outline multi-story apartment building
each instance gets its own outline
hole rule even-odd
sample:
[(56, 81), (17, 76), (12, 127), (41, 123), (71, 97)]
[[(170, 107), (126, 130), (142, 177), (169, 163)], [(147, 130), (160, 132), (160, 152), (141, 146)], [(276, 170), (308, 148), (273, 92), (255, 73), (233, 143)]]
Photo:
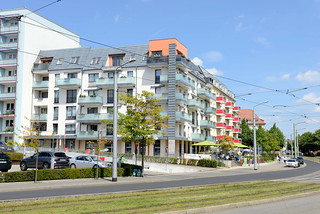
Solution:
[[(0, 10), (0, 141), (13, 140), (19, 142), (19, 138), (21, 126), (28, 126), (30, 122), (25, 117), (31, 116), (32, 86), (33, 75), (31, 71), (33, 64), (40, 50), (63, 48), (80, 47), (79, 42), (79, 36), (43, 17), (27, 9), (16, 9), (12, 10)], [(48, 91), (43, 91), (43, 93), (38, 95), (44, 99), (48, 96)], [(41, 66), (46, 66), (46, 64), (41, 64)]]
[[(245, 119), (246, 122), (251, 129), (253, 129), (253, 110), (251, 109), (241, 109), (240, 113), (239, 111), (239, 116), (241, 120)], [(264, 129), (265, 129), (265, 125), (266, 125), (265, 121), (259, 117), (259, 116), (255, 114), (256, 126), (256, 127), (260, 126)]]
[[(192, 146), (193, 143), (207, 140), (214, 141), (221, 136), (226, 134), (234, 137), (236, 142), (239, 142), (238, 135), (239, 131), (239, 119), (237, 115), (239, 108), (235, 106), (234, 94), (211, 74), (203, 68), (192, 63), (188, 58), (188, 49), (176, 39), (164, 39), (162, 40), (151, 40), (148, 45), (142, 45), (100, 49), (82, 48), (41, 51), (33, 69), (33, 81), (32, 118), (37, 118), (41, 123), (41, 133), (49, 135), (56, 133), (53, 137), (43, 137), (43, 146), (52, 147), (64, 147), (77, 150), (84, 150), (95, 146), (89, 141), (96, 141), (101, 130), (101, 137), (113, 140), (112, 129), (104, 128), (113, 124), (101, 124), (102, 119), (113, 119), (113, 84), (114, 72), (119, 66), (128, 61), (133, 56), (137, 60), (118, 69), (118, 92), (130, 93), (134, 95), (145, 90), (153, 92), (160, 97), (159, 105), (163, 108), (163, 113), (171, 117), (168, 122), (169, 128), (161, 128), (165, 136), (158, 135), (154, 145), (147, 146), (146, 155), (165, 156), (167, 148), (169, 156), (179, 156), (185, 153), (197, 153), (197, 147)], [(135, 153), (135, 147), (133, 143), (122, 143), (119, 135), (118, 152), (123, 153)], [(126, 112), (126, 106), (119, 106), (119, 112)], [(106, 145), (112, 152), (112, 143)], [(46, 98), (42, 97), (42, 93), (47, 93)], [(218, 124), (222, 124), (221, 128)]]

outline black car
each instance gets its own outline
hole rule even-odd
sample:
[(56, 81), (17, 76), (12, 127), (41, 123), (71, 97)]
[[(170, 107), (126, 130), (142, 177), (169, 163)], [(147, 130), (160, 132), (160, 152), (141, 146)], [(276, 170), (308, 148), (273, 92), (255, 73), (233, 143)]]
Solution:
[(0, 152), (14, 152), (14, 150), (12, 146), (8, 146), (5, 142), (0, 141)]
[(4, 172), (8, 172), (8, 170), (10, 170), (12, 166), (12, 164), (11, 160), (9, 156), (3, 153), (0, 153), (0, 171)]
[(303, 157), (297, 157), (297, 159), (299, 163), (300, 164), (304, 164), (304, 162)]
[[(38, 153), (38, 169), (47, 169), (51, 167), (51, 162), (53, 159), (54, 168), (68, 168), (69, 166), (69, 157), (63, 152), (62, 152), (43, 151)], [(37, 159), (36, 155), (31, 156), (31, 157), (23, 159), (20, 163), (20, 168), (23, 172), (29, 168), (36, 168), (36, 159)]]

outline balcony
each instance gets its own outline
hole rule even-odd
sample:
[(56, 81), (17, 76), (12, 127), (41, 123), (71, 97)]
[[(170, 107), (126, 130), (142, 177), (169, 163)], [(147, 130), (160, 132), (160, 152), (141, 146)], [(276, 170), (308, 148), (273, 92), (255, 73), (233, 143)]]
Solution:
[(78, 122), (87, 123), (99, 123), (103, 120), (112, 120), (113, 118), (113, 113), (105, 113), (99, 114), (101, 113), (98, 113), (94, 114), (81, 114), (77, 115), (77, 120)]
[(226, 110), (222, 109), (216, 109), (216, 115), (225, 116), (227, 114)]
[(242, 143), (242, 139), (238, 138), (236, 138), (236, 140), (235, 138), (233, 142), (236, 143)]
[(47, 121), (47, 114), (32, 114), (31, 116), (31, 120), (38, 121)]
[(192, 116), (184, 112), (176, 112), (176, 121), (189, 122), (191, 123), (192, 121)]
[(0, 50), (17, 49), (17, 43), (0, 43)]
[(224, 103), (222, 104), (226, 103), (226, 98), (223, 96), (219, 96), (217, 97), (216, 98), (216, 102), (220, 103)]
[(0, 100), (10, 100), (15, 99), (15, 93), (0, 93)]
[(160, 82), (161, 84), (165, 84), (168, 83), (168, 75), (160, 75)]
[(34, 63), (33, 68), (33, 72), (36, 73), (47, 73), (50, 65), (50, 63)]
[(168, 63), (168, 56), (155, 56), (157, 57), (152, 56), (154, 57), (149, 57), (147, 58), (147, 62), (148, 66), (152, 66), (167, 65)]
[(187, 89), (189, 88), (193, 90), (195, 89), (195, 82), (189, 78), (185, 75), (181, 74), (176, 74), (176, 84), (184, 88), (188, 88)]
[(6, 127), (2, 130), (0, 130), (0, 134), (4, 134), (11, 135), (13, 134), (14, 128), (12, 127)]
[[(134, 87), (135, 85), (135, 78), (133, 77), (120, 77), (117, 79), (117, 83), (118, 87), (127, 87), (129, 86)], [(114, 79), (112, 78), (100, 78), (96, 80), (96, 85), (97, 87), (106, 88), (113, 88), (114, 86)]]
[(224, 118), (228, 119), (232, 119), (233, 120), (234, 119), (234, 115), (232, 114), (226, 114), (226, 117)]
[(207, 136), (205, 139), (206, 141), (215, 142), (216, 142), (216, 137), (211, 136)]
[(236, 106), (233, 108), (234, 113), (235, 112), (239, 112), (240, 111), (240, 107)]
[(217, 124), (216, 122), (216, 127), (217, 129), (220, 128), (218, 129), (225, 128), (226, 128), (226, 123), (219, 122)]
[(191, 99), (189, 100), (188, 101), (188, 108), (200, 109), (204, 110), (205, 108), (205, 104), (198, 100), (195, 100)]
[(34, 81), (33, 84), (33, 86), (32, 86), (34, 90), (39, 89), (39, 90), (44, 89), (49, 87), (49, 81)]
[(205, 109), (205, 114), (208, 115), (212, 114), (215, 115), (216, 113), (216, 109), (212, 107), (209, 107)]
[(234, 126), (226, 126), (226, 131), (233, 131), (234, 130)]
[(77, 137), (77, 140), (97, 140), (98, 138), (98, 131), (80, 131), (76, 133)]
[(0, 76), (0, 82), (15, 82), (16, 80), (16, 76)]
[(17, 59), (0, 59), (0, 65), (3, 66), (15, 66), (17, 63)]
[(56, 82), (56, 87), (67, 88), (79, 88), (81, 85), (81, 79), (75, 78), (67, 79), (68, 78), (64, 79), (57, 79)]
[(103, 103), (103, 98), (100, 96), (93, 97), (89, 96), (87, 97), (79, 97), (78, 100), (78, 104), (81, 105), (102, 105)]
[(10, 26), (3, 25), (2, 27), (1, 25), (1, 32), (2, 34), (9, 33), (18, 32), (18, 25), (12, 26), (8, 25)]
[(241, 122), (241, 118), (239, 117), (235, 117), (234, 119), (233, 117), (233, 122), (238, 123), (239, 123)]
[(211, 92), (211, 91), (205, 88), (200, 88), (198, 91), (198, 96), (204, 99), (208, 99), (215, 100), (216, 98), (215, 94)]
[(226, 102), (225, 105), (226, 108), (234, 108), (234, 103), (232, 102)]
[(188, 67), (186, 68), (192, 69), (194, 68), (194, 64), (191, 62), (192, 61), (188, 59), (181, 55), (176, 55), (176, 60), (177, 66)]
[(218, 136), (216, 137), (217, 141), (219, 141), (223, 139), (223, 136)]
[(0, 114), (0, 118), (10, 117), (14, 117), (15, 113), (14, 110), (8, 110), (5, 112), (1, 112)]
[(168, 101), (168, 94), (166, 93), (162, 93), (160, 94), (155, 94), (155, 97), (159, 99), (159, 101), (157, 102), (162, 103), (167, 103)]
[(176, 93), (176, 102), (179, 103), (187, 103), (188, 101), (187, 95), (186, 95), (182, 93)]
[(241, 133), (241, 128), (234, 128), (234, 133)]
[(212, 121), (205, 120), (201, 120), (200, 123), (200, 128), (210, 128), (215, 129), (216, 127), (216, 123)]
[(49, 98), (34, 98), (33, 101), (33, 105), (36, 106), (47, 106), (51, 104), (51, 102), (49, 102)]
[(191, 133), (191, 140), (194, 141), (198, 142), (205, 141), (206, 137), (205, 135), (197, 133), (193, 133), (192, 135)]

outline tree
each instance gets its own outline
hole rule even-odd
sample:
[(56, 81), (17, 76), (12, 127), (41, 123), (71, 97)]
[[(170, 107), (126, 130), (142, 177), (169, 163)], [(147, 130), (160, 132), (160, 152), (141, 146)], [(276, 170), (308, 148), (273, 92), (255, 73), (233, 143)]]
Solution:
[(229, 151), (234, 149), (234, 147), (233, 138), (230, 136), (224, 135), (226, 136), (224, 136), (220, 139), (219, 140), (219, 146), (220, 148), (223, 153), (227, 153)]
[(118, 128), (118, 132), (122, 137), (122, 142), (133, 142), (140, 145), (142, 158), (142, 170), (141, 174), (143, 177), (144, 165), (144, 160), (145, 146), (154, 143), (154, 139), (153, 135), (160, 133), (161, 127), (169, 127), (165, 124), (169, 117), (161, 115), (162, 108), (158, 104), (159, 98), (156, 98), (153, 93), (144, 91), (135, 97), (129, 94), (120, 94), (119, 97), (122, 102), (127, 106), (127, 111), (125, 114), (119, 113)]
[(285, 145), (285, 137), (281, 130), (277, 127), (276, 126), (275, 122), (272, 127), (268, 130), (268, 134), (269, 133), (278, 141), (281, 148)]
[(246, 121), (247, 120), (243, 119), (240, 125), (241, 130), (241, 134), (239, 136), (242, 140), (243, 144), (249, 146), (253, 147), (253, 131), (246, 122)]
[(277, 150), (281, 149), (280, 148), (280, 143), (279, 143), (274, 135), (269, 133), (268, 131), (264, 131), (266, 130), (260, 126), (259, 126), (256, 132), (256, 137), (257, 145), (261, 145), (263, 150), (264, 151), (269, 152)]
[(316, 150), (320, 149), (319, 141), (318, 143), (316, 140), (316, 138), (314, 134), (310, 132), (306, 132), (299, 136), (298, 137), (298, 142), (300, 150), (304, 153), (311, 151), (316, 151)]

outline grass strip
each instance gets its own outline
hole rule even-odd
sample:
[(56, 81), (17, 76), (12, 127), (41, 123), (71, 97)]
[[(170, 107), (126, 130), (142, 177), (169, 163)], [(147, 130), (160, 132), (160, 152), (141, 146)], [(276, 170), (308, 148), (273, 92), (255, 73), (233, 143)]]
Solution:
[(320, 184), (291, 182), (268, 181), (213, 185), (194, 187), (182, 188), (170, 190), (158, 190), (129, 193), (113, 194), (94, 196), (87, 196), (33, 201), (0, 203), (0, 213), (56, 213), (61, 212), (84, 213), (151, 213), (171, 211), (184, 209), (188, 209), (232, 203), (284, 196), (313, 191), (320, 190)]

